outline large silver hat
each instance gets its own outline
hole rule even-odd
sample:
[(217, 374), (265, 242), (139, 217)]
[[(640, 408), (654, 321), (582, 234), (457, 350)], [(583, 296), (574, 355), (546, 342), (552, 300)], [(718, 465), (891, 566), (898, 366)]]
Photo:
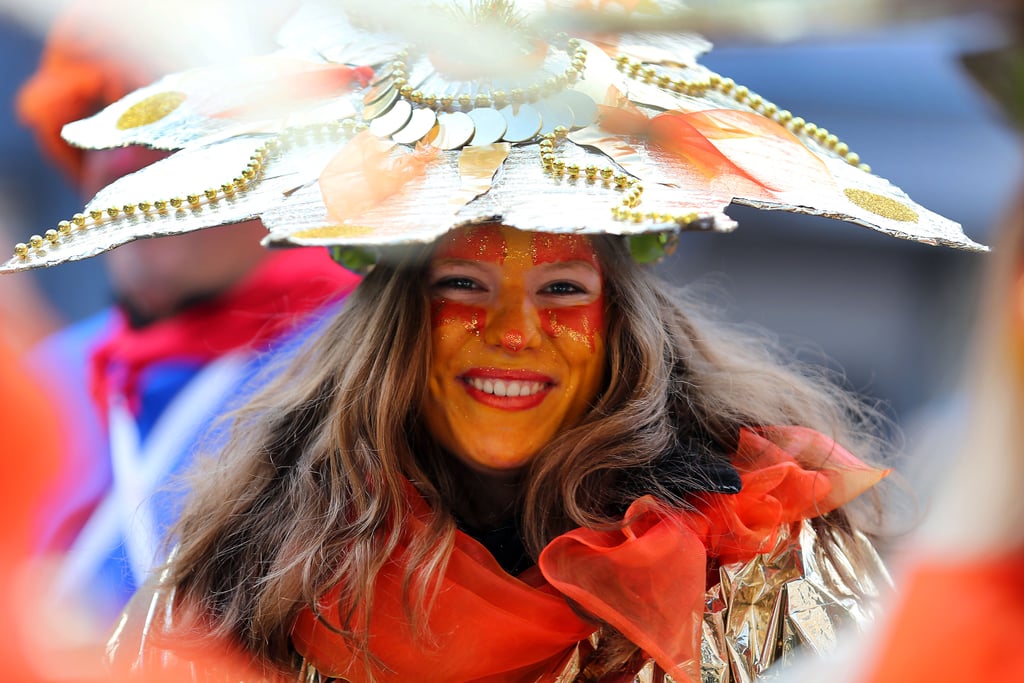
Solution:
[(697, 62), (711, 44), (693, 33), (628, 30), (631, 22), (649, 29), (655, 16), (679, 18), (677, 3), (646, 0), (625, 11), (616, 3), (616, 33), (598, 33), (600, 14), (557, 12), (557, 27), (551, 3), (498, 0), (423, 2), (316, 0), (305, 2), (279, 33), (280, 50), (268, 56), (171, 74), (115, 102), (94, 116), (65, 126), (64, 138), (87, 150), (138, 145), (174, 152), (169, 157), (107, 186), (78, 214), (17, 246), (0, 271), (24, 270), (89, 257), (137, 239), (178, 234), (259, 217), (268, 230), (267, 246), (332, 246), (343, 262), (356, 266), (386, 245), (430, 241), (456, 226), (496, 220), (528, 231), (631, 234), (641, 254), (682, 230), (731, 231), (736, 225), (724, 212), (730, 203), (823, 216), (851, 222), (900, 238), (970, 250), (986, 249), (965, 236), (959, 225), (918, 205), (896, 186), (875, 175), (837, 135), (790, 112)]

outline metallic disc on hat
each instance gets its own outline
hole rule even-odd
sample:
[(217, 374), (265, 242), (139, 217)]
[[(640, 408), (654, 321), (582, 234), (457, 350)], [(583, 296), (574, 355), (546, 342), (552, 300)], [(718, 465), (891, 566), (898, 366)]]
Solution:
[(541, 114), (532, 106), (528, 104), (523, 104), (514, 109), (511, 105), (498, 110), (506, 120), (507, 126), (503, 139), (509, 142), (523, 142), (534, 138), (539, 132), (542, 126)]
[(372, 103), (364, 107), (362, 111), (362, 117), (364, 121), (371, 121), (387, 113), (399, 98), (399, 93), (397, 89), (392, 88), (381, 97)]
[(387, 63), (376, 70), (369, 82), (369, 86), (372, 87), (377, 85), (384, 81), (393, 77), (394, 73), (391, 63)]
[(474, 136), (474, 123), (470, 116), (461, 112), (437, 114), (437, 124), (432, 132), (431, 144), (443, 150), (457, 149), (463, 146)]
[(541, 134), (552, 133), (557, 126), (564, 126), (567, 130), (573, 128), (573, 113), (568, 105), (550, 100), (546, 100), (537, 103), (536, 108), (541, 115), (542, 119)]
[(598, 106), (591, 97), (585, 93), (575, 90), (565, 90), (549, 99), (567, 105), (573, 112), (573, 128), (583, 128), (597, 121), (598, 114)]
[(420, 108), (413, 110), (407, 124), (400, 130), (392, 134), (392, 140), (398, 143), (405, 144), (412, 144), (420, 140), (429, 133), (436, 123), (437, 117), (433, 110), (425, 108)]
[(369, 88), (363, 95), (363, 101), (364, 105), (369, 105), (388, 94), (389, 89), (393, 89), (393, 83), (390, 79), (386, 79), (378, 84)]
[(475, 131), (468, 145), (487, 145), (499, 141), (506, 132), (508, 124), (505, 118), (498, 110), (491, 108), (476, 108), (467, 113), (474, 125)]
[[(400, 130), (409, 122), (412, 112), (412, 105), (407, 101), (399, 98), (387, 112), (372, 120), (369, 125), (370, 132), (379, 137), (388, 137)], [(364, 111), (364, 121), (366, 118), (365, 109)]]

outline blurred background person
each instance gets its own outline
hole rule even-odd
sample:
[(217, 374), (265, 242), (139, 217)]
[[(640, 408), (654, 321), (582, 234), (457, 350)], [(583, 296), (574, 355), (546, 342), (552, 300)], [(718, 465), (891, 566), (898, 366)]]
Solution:
[[(1024, 412), (1024, 179), (1019, 179), (1020, 190), (1001, 226), (979, 306), (983, 312), (963, 392), (965, 409), (952, 457), (935, 492), (934, 503), (914, 542), (892, 619), (879, 630), (880, 641), (862, 679), (874, 683), (905, 681), (1024, 681), (1024, 653), (1018, 643), (1024, 628), (1024, 498), (1019, 491), (1024, 483), (1024, 449), (1020, 425)], [(1006, 8), (1008, 24), (1016, 29), (1012, 41), (1003, 49), (966, 57), (965, 62), (978, 81), (995, 97), (1018, 133), (1024, 130), (1024, 8), (1021, 3), (1009, 3)]]
[[(338, 301), (358, 279), (333, 263), (325, 250), (310, 249), (270, 252), (259, 245), (266, 229), (256, 220), (226, 229), (138, 242), (118, 249), (105, 257), (116, 304), (55, 334), (33, 350), (32, 361), (55, 400), (51, 412), (67, 428), (60, 469), (42, 503), (39, 549), (62, 556), (55, 576), (55, 597), (74, 595), (95, 618), (100, 636), (153, 565), (163, 528), (174, 516), (178, 494), (164, 486), (186, 465), (214, 417), (221, 414), (289, 335), (316, 319), (315, 311)], [(87, 13), (95, 10), (95, 3), (76, 3), (62, 15), (49, 36), (38, 69), (18, 93), (18, 117), (33, 130), (40, 145), (86, 198), (113, 180), (166, 155), (137, 147), (92, 152), (71, 148), (59, 137), (62, 125), (91, 114), (154, 77), (143, 63), (112, 51), (116, 47), (91, 30)]]
[[(997, 227), (978, 298), (979, 318), (959, 389), (939, 399), (912, 424), (913, 463), (936, 484), (926, 491), (924, 520), (914, 534), (903, 542), (895, 567), (897, 588), (882, 620), (863, 637), (838, 651), (832, 659), (806, 665), (783, 678), (786, 682), (830, 680), (839, 683), (902, 683), (960, 681), (1024, 681), (1024, 653), (1018, 644), (1024, 629), (1024, 496), (1019, 492), (1024, 481), (1024, 449), (1020, 426), (1024, 411), (1024, 179), (1017, 175), (1018, 194)], [(1000, 8), (1011, 34), (1005, 47), (967, 56), (964, 61), (970, 72), (999, 104), (1007, 120), (1020, 132), (1024, 130), (1024, 5), (1007, 2)]]
[[(837, 683), (890, 683), (1024, 680), (1024, 653), (1018, 645), (1024, 626), (1024, 499), (1020, 492), (1024, 477), (1024, 454), (1020, 425), (1024, 410), (1024, 192), (1010, 213), (994, 246), (993, 268), (988, 272), (982, 298), (984, 310), (963, 393), (948, 403), (962, 408), (941, 412), (946, 423), (922, 421), (916, 428), (927, 432), (929, 426), (947, 439), (945, 443), (914, 455), (920, 466), (939, 469), (923, 523), (909, 539), (903, 539), (895, 567), (896, 589), (881, 621), (851, 647), (844, 647), (827, 660), (807, 665), (782, 678), (788, 683), (828, 680)], [(936, 444), (942, 440), (923, 434), (918, 443)]]

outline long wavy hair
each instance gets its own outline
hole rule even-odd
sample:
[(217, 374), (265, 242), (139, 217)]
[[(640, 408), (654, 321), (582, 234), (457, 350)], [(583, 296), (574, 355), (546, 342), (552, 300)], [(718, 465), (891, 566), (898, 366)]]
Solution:
[[(230, 437), (219, 457), (206, 463), (193, 480), (191, 498), (170, 537), (177, 547), (166, 578), (181, 603), (200, 616), (207, 632), (235, 641), (261, 661), (286, 671), (294, 663), (288, 635), (299, 612), (338, 584), (350, 618), (340, 627), (354, 649), (370, 658), (366, 631), (356, 626), (356, 613), (369, 613), (375, 576), (403, 540), (407, 543), (404, 600), (415, 628), (431, 605), (434, 582), (444, 570), (456, 530), (454, 510), (467, 485), (453, 463), (425, 431), (420, 418), (431, 351), (427, 271), (430, 248), (412, 248), (392, 263), (377, 264), (333, 320), (265, 389), (234, 415)], [(686, 506), (688, 492), (708, 488), (707, 472), (728, 461), (743, 426), (802, 425), (823, 431), (866, 460), (877, 460), (876, 416), (870, 408), (803, 368), (783, 363), (764, 340), (749, 338), (701, 319), (698, 307), (634, 262), (621, 238), (595, 235), (593, 242), (602, 266), (607, 313), (607, 383), (582, 421), (558, 435), (538, 453), (521, 477), (518, 508), (525, 547), (534, 560), (552, 538), (574, 527), (612, 527), (635, 497), (651, 493), (667, 506)], [(406, 535), (408, 482), (412, 482), (433, 510), (426, 534)], [(816, 523), (827, 550), (835, 533), (848, 533), (853, 526), (844, 510)]]

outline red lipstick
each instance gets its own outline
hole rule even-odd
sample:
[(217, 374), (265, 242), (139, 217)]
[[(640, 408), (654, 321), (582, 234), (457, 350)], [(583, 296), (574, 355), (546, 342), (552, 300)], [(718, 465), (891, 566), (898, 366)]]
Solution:
[[(473, 368), (458, 377), (470, 397), (487, 406), (510, 411), (527, 410), (538, 406), (556, 385), (556, 381), (548, 375), (531, 370), (491, 368)], [(499, 395), (507, 391), (517, 393), (518, 395)]]

